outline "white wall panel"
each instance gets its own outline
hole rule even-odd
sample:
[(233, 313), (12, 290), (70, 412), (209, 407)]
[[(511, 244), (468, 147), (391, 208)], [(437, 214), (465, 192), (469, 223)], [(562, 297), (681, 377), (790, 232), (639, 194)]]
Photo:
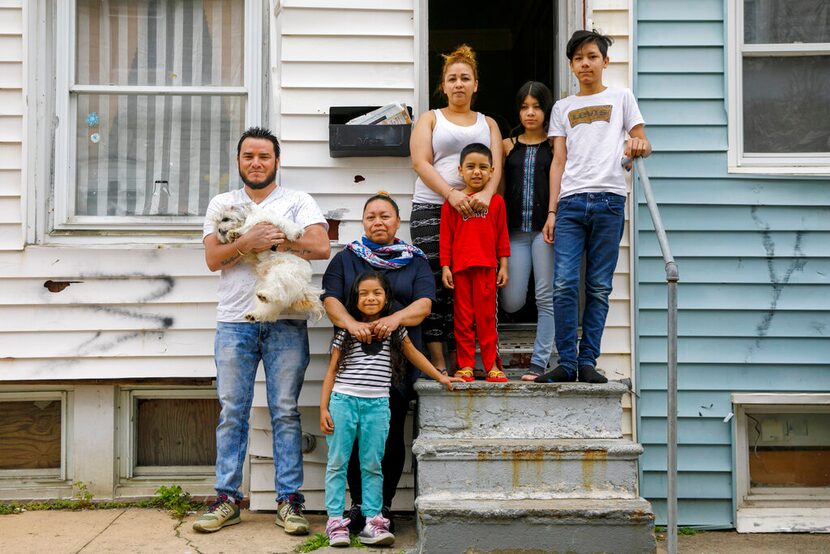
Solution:
[(342, 0), (283, 0), (281, 3), (284, 8), (334, 8), (342, 10), (348, 9), (359, 10), (409, 10), (414, 9), (415, 0), (349, 0), (347, 3)]
[(398, 89), (387, 88), (381, 89), (366, 88), (362, 89), (300, 89), (284, 88), (281, 92), (281, 102), (282, 114), (297, 114), (302, 115), (329, 114), (329, 106), (363, 106), (382, 105), (395, 101), (401, 101), (413, 106), (414, 96), (414, 89), (405, 87)]
[(376, 36), (413, 36), (412, 12), (395, 10), (372, 10), (368, 11), (358, 10), (295, 8), (290, 8), (282, 10), (282, 36), (298, 35), (359, 36), (371, 37)]
[(282, 42), (281, 59), (283, 63), (303, 61), (332, 62), (411, 63), (414, 58), (414, 39), (410, 36), (388, 37), (373, 37), (369, 41), (365, 37), (300, 36), (285, 36)]
[(373, 88), (408, 89), (414, 88), (414, 72), (412, 63), (390, 63), (302, 62), (282, 62), (282, 82), (284, 87), (301, 88), (330, 88), (332, 82), (336, 82), (340, 89), (356, 88), (360, 89)]

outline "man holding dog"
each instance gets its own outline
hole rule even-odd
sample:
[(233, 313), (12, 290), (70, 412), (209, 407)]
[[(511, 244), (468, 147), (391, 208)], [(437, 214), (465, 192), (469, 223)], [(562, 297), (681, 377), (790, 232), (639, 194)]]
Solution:
[[(240, 262), (245, 254), (262, 252), (269, 249), (292, 253), (307, 260), (328, 259), (330, 252), (326, 221), (319, 207), (308, 193), (280, 187), (276, 181), (280, 151), (278, 139), (268, 130), (253, 126), (242, 134), (237, 147), (238, 170), (245, 187), (220, 194), (213, 198), (208, 206), (203, 230), (206, 264), (211, 271), (221, 271), (215, 342), (216, 383), (221, 410), (217, 431), (216, 500), (192, 526), (196, 531), (213, 532), (240, 522), (241, 485), (248, 438), (248, 425), (257, 367), (263, 361), (273, 437), (273, 453), (278, 510), (275, 522), (289, 534), (308, 534), (308, 523), (302, 512), (304, 499), (300, 491), (303, 481), (300, 420), (298, 399), (309, 358), (309, 350), (306, 320), (287, 315), (272, 322), (247, 322), (244, 316), (252, 309), (256, 276), (252, 265)], [(251, 203), (268, 207), (305, 228), (303, 235), (295, 241), (288, 241), (280, 229), (269, 223), (260, 223), (233, 242), (222, 245), (215, 234), (215, 219), (224, 208)]]

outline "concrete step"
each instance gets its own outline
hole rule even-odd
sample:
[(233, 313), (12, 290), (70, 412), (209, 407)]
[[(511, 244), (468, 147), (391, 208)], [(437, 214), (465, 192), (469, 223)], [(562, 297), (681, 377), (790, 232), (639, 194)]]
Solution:
[(654, 517), (649, 503), (642, 499), (586, 500), (565, 499), (559, 500), (472, 500), (436, 498), (426, 494), (416, 499), (420, 543), (418, 553), (535, 553), (585, 553), (612, 552), (619, 554), (654, 552), (656, 547), (653, 531)]
[(532, 352), (536, 337), (536, 328), (533, 326), (526, 328), (504, 329), (499, 329), (498, 333), (499, 343), (499, 351), (502, 356), (514, 353)]
[(594, 384), (578, 383), (542, 384), (513, 381), (505, 383), (478, 382), (455, 384), (455, 391), (448, 391), (437, 382), (421, 379), (414, 385), (419, 395), (418, 410), (419, 436), (423, 438), (513, 438), (517, 439), (532, 438), (622, 438), (621, 416), (621, 397), (629, 389), (621, 383)]
[(454, 497), (534, 499), (565, 498), (636, 498), (637, 460), (643, 449), (639, 444), (622, 439), (428, 439), (419, 437), (412, 446), (418, 462), (418, 494)]

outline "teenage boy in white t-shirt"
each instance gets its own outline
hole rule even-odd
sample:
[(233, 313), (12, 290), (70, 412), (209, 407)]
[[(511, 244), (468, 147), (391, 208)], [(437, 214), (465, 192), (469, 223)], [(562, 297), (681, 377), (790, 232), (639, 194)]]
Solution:
[[(559, 366), (537, 378), (536, 382), (573, 382), (606, 383), (607, 379), (596, 368), (618, 254), (623, 231), (626, 194), (625, 171), (621, 164), (622, 159), (650, 155), (651, 147), (644, 130), (644, 122), (631, 90), (604, 86), (601, 75), (609, 63), (608, 48), (612, 42), (611, 38), (592, 31), (576, 31), (567, 44), (566, 51), (571, 70), (579, 82), (579, 92), (556, 102), (552, 111), (548, 135), (555, 150), (550, 173), (551, 192), (548, 218), (543, 229), (544, 240), (554, 244), (554, 301), (555, 339), (559, 357)], [(582, 322), (582, 338), (577, 341), (579, 280), (583, 253), (586, 258), (585, 285), (586, 296)], [(625, 143), (626, 131), (631, 138)]]

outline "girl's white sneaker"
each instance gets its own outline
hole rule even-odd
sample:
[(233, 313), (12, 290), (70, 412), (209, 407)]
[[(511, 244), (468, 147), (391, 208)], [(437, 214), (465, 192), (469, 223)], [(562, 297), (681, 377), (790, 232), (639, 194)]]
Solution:
[(350, 539), (348, 527), (350, 520), (347, 518), (329, 518), (326, 527), (326, 534), (328, 538), (330, 546), (335, 547), (350, 546)]
[(389, 520), (379, 514), (372, 518), (367, 520), (365, 527), (358, 536), (359, 541), (363, 544), (368, 545), (382, 545), (386, 546), (394, 544), (395, 539), (394, 535), (389, 531)]

